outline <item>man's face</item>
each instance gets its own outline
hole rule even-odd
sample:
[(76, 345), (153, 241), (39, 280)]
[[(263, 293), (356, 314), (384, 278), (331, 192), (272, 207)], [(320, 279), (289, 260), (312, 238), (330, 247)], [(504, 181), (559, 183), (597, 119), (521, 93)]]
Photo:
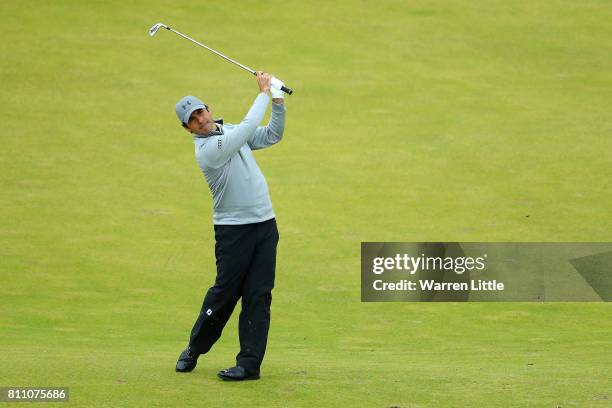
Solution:
[(212, 117), (212, 113), (208, 107), (195, 110), (190, 116), (188, 123), (187, 122), (186, 127), (191, 133), (200, 134), (207, 134), (211, 132), (216, 129), (216, 125)]

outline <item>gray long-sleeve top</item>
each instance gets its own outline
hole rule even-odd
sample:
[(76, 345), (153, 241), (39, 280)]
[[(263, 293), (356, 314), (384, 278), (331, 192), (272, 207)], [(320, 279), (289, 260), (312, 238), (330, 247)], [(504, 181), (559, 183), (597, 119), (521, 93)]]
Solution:
[(270, 198), (267, 183), (253, 156), (252, 150), (262, 149), (278, 143), (283, 135), (286, 109), (284, 104), (272, 104), (272, 112), (270, 122), (265, 126), (260, 126), (271, 98), (267, 94), (259, 93), (245, 118), (237, 125), (225, 124), (220, 133), (208, 137), (194, 136), (195, 152), (196, 160), (206, 179), (213, 197), (214, 213), (213, 222), (217, 225), (239, 225), (265, 221), (275, 217)]

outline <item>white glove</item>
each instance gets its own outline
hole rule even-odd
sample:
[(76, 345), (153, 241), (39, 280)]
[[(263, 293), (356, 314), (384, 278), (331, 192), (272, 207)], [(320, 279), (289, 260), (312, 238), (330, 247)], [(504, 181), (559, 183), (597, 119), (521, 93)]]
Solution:
[(272, 77), (271, 80), (270, 85), (271, 83), (270, 92), (273, 98), (278, 98), (283, 99), (284, 97), (284, 92), (280, 89), (285, 85), (282, 81), (275, 77)]

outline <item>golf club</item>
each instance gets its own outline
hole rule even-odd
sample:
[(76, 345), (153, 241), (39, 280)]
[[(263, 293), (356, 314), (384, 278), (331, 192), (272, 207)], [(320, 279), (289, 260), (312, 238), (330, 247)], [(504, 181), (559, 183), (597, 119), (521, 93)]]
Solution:
[[(157, 23), (152, 26), (149, 30), (149, 34), (152, 38), (156, 34), (159, 28), (164, 28), (210, 51), (228, 61), (240, 67), (254, 75), (257, 75), (254, 70), (236, 61), (213, 49), (195, 40), (188, 36), (181, 33), (162, 23)], [(293, 90), (283, 85), (279, 88), (287, 94), (290, 95), (293, 93)], [(272, 76), (271, 84), (278, 88), (277, 83), (281, 81), (276, 78)]]

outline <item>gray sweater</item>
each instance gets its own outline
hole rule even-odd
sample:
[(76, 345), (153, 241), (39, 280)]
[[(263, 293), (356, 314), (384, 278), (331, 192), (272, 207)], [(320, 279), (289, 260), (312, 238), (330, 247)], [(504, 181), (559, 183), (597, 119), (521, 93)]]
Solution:
[(194, 136), (195, 154), (197, 162), (203, 173), (210, 188), (213, 197), (214, 213), (213, 222), (217, 225), (239, 225), (265, 221), (275, 217), (266, 181), (254, 158), (252, 150), (261, 149), (275, 144), (280, 141), (283, 135), (285, 119), (285, 104), (272, 104), (271, 119), (267, 126), (259, 127), (271, 98), (267, 94), (259, 93), (245, 118), (237, 125), (225, 124), (218, 133), (206, 137)]

